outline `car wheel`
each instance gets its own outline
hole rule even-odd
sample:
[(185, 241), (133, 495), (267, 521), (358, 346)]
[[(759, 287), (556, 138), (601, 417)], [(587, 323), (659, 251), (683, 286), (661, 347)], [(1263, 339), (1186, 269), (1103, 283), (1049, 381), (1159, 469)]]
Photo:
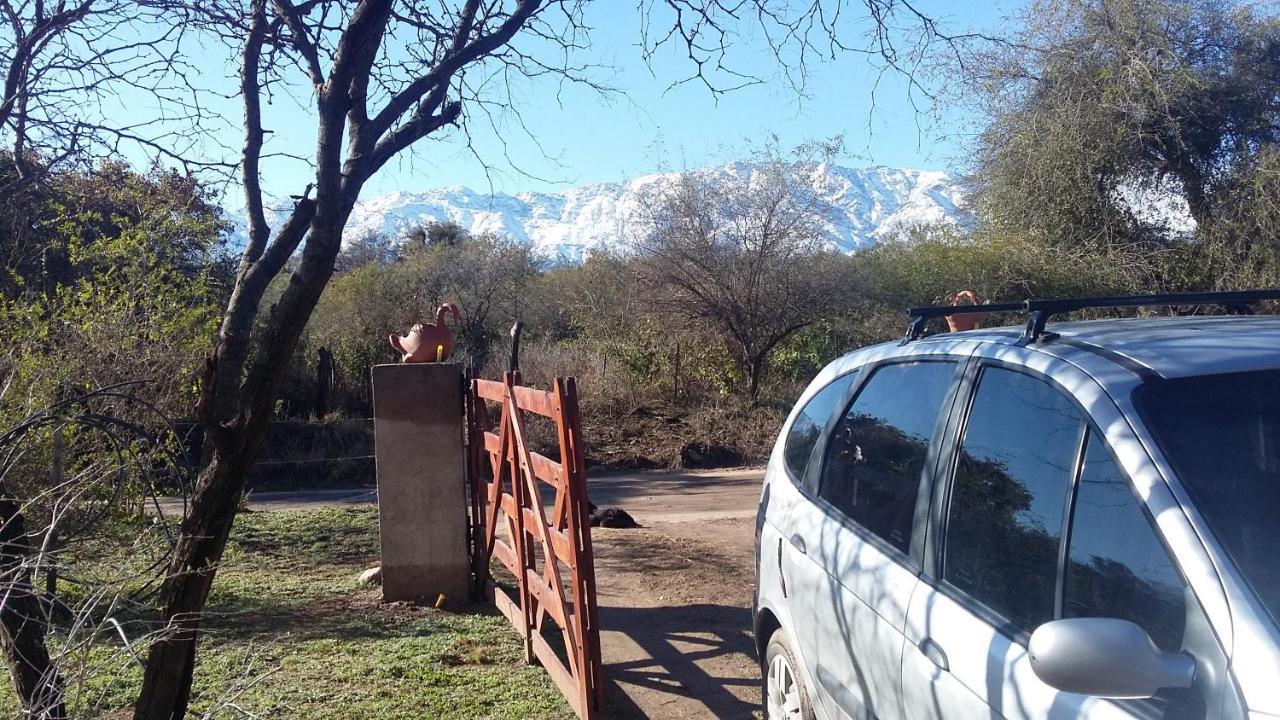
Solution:
[(798, 673), (798, 664), (782, 632), (778, 631), (771, 636), (766, 648), (764, 682), (764, 691), (767, 720), (810, 720), (814, 717), (808, 693)]

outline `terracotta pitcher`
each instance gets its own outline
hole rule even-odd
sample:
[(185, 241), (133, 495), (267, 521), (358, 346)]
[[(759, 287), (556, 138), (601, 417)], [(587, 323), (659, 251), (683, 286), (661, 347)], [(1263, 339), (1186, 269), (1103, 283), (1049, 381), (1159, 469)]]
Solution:
[[(949, 331), (958, 332), (976, 329), (980, 325), (981, 321), (987, 317), (988, 313), (965, 313), (967, 314), (949, 315), (945, 316)], [(952, 306), (962, 305), (961, 300), (965, 300), (965, 305), (978, 305), (983, 303), (972, 290), (963, 290), (952, 295), (949, 299)]]
[(389, 341), (392, 347), (402, 355), (402, 362), (409, 363), (442, 362), (450, 358), (454, 349), (453, 334), (445, 323), (445, 313), (452, 314), (455, 324), (461, 321), (458, 307), (451, 303), (445, 303), (438, 307), (434, 324), (414, 324), (406, 336), (389, 335)]

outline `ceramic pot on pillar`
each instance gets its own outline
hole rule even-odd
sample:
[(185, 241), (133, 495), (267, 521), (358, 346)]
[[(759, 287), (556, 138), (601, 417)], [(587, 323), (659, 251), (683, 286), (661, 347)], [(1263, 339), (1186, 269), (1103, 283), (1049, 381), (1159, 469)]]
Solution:
[(451, 314), (456, 324), (461, 321), (458, 307), (451, 303), (445, 303), (438, 307), (434, 324), (414, 324), (406, 336), (389, 335), (389, 342), (394, 349), (401, 354), (402, 363), (444, 362), (452, 356), (454, 349), (453, 333), (445, 323), (445, 314)]

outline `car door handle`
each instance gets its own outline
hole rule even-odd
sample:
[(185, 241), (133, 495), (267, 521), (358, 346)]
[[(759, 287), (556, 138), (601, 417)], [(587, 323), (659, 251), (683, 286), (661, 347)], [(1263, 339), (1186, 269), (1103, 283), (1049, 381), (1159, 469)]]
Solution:
[(790, 538), (790, 543), (800, 554), (807, 554), (807, 545), (803, 537), (798, 534), (792, 534)]
[(922, 654), (932, 662), (935, 666), (944, 671), (949, 671), (949, 663), (946, 654), (938, 644), (929, 638), (926, 638), (919, 643), (918, 648)]

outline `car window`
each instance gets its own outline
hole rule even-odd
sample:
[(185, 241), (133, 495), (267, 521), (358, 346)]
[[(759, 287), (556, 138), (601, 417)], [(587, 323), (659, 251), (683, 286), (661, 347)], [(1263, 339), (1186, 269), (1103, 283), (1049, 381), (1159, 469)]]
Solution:
[(1063, 617), (1105, 617), (1129, 620), (1143, 627), (1161, 649), (1171, 652), (1181, 651), (1187, 611), (1183, 580), (1133, 493), (1127, 479), (1116, 467), (1101, 438), (1093, 431), (1089, 439), (1074, 506), (1064, 590)]
[(910, 545), (914, 511), (927, 452), (942, 405), (951, 385), (956, 365), (951, 362), (921, 362), (882, 366), (870, 377), (833, 431), (827, 446), (818, 493), (842, 513), (903, 552), (907, 552)]
[(1280, 628), (1280, 564), (1275, 551), (1280, 542), (1280, 437), (1280, 369), (1147, 381), (1134, 393), (1139, 410), (1194, 504), (1263, 606)]
[(857, 375), (857, 371), (838, 377), (813, 395), (797, 415), (789, 431), (784, 447), (784, 458), (786, 466), (794, 479), (798, 481), (802, 480), (812, 451), (828, 421), (837, 410), (837, 407)]
[(995, 367), (983, 369), (964, 433), (951, 492), (946, 534), (943, 578), (1028, 632), (1053, 617), (1060, 539), (1065, 509), (1082, 437), (1083, 422), (1074, 404), (1051, 384), (1026, 374)]

